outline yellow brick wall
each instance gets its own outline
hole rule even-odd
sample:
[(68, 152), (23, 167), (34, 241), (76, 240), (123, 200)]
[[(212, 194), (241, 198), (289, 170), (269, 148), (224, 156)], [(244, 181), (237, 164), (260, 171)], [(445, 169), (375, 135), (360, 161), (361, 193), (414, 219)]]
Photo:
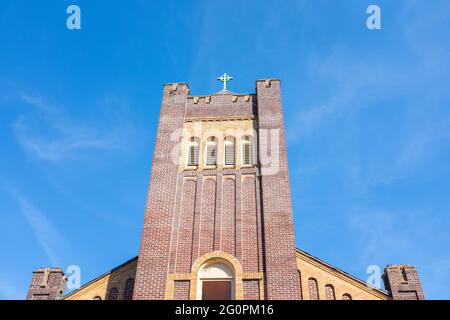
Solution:
[(118, 300), (123, 300), (125, 286), (127, 279), (131, 278), (135, 278), (136, 271), (137, 259), (129, 262), (105, 274), (85, 285), (77, 291), (70, 294), (65, 297), (65, 300), (92, 300), (96, 297), (100, 297), (104, 301), (107, 297), (107, 293), (110, 288), (116, 287), (118, 290)]
[(353, 300), (387, 300), (388, 296), (385, 292), (369, 287), (366, 283), (330, 266), (316, 258), (315, 258), (299, 250), (297, 252), (297, 267), (301, 274), (301, 281), (302, 295), (304, 300), (310, 300), (308, 280), (310, 278), (315, 278), (318, 284), (319, 298), (321, 300), (326, 300), (325, 289), (325, 285), (332, 285), (334, 288), (336, 299), (341, 301), (344, 294), (350, 294)]
[[(316, 258), (309, 255), (302, 251), (298, 250), (296, 254), (297, 262), (297, 267), (301, 274), (301, 280), (302, 296), (305, 301), (310, 299), (309, 292), (308, 279), (313, 278), (317, 280), (320, 300), (326, 300), (325, 290), (325, 286), (329, 284), (334, 287), (336, 299), (341, 301), (343, 294), (350, 294), (353, 300), (387, 300), (389, 297), (384, 291), (371, 288), (365, 283), (335, 268)], [(106, 299), (109, 288), (116, 287), (119, 293), (118, 300), (122, 300), (125, 288), (126, 279), (135, 278), (137, 260), (132, 260), (88, 283), (78, 290), (66, 296), (64, 300), (91, 300), (99, 296), (102, 300)], [(239, 273), (239, 279), (262, 279), (262, 274), (255, 275), (251, 274)], [(171, 284), (175, 278), (169, 276), (166, 297), (166, 299), (171, 299)], [(194, 280), (195, 276), (191, 274), (183, 276), (188, 280)], [(242, 300), (242, 290), (238, 290), (237, 298)], [(263, 281), (260, 288), (264, 288)], [(263, 297), (263, 291), (260, 296)]]
[(208, 136), (214, 136), (218, 139), (217, 160), (217, 168), (219, 169), (224, 168), (223, 162), (224, 152), (223, 144), (226, 136), (231, 136), (235, 137), (236, 165), (232, 167), (238, 169), (241, 167), (241, 146), (240, 141), (242, 137), (248, 135), (253, 137), (256, 124), (254, 119), (250, 118), (231, 118), (226, 120), (216, 119), (208, 119), (189, 121), (184, 124), (183, 133), (184, 138), (181, 145), (180, 156), (180, 170), (185, 170), (187, 162), (187, 147), (188, 139), (194, 136), (200, 138), (201, 143), (199, 157), (199, 170), (203, 170), (205, 161), (205, 147)]

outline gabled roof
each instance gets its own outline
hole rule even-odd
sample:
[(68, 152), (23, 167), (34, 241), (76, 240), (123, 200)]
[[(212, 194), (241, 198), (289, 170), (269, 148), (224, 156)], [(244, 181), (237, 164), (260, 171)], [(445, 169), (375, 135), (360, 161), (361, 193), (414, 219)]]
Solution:
[(67, 294), (62, 298), (65, 299), (73, 295), (83, 289), (87, 287), (91, 284), (109, 275), (115, 271), (124, 267), (132, 263), (138, 259), (138, 256), (137, 256), (133, 258), (106, 272), (95, 278), (84, 284), (79, 288)]
[(323, 268), (340, 275), (345, 278), (349, 280), (354, 284), (361, 288), (374, 293), (378, 295), (382, 295), (388, 298), (389, 294), (387, 291), (371, 286), (366, 282), (340, 269), (331, 265), (316, 257), (300, 249), (296, 248), (296, 251), (298, 255), (302, 256), (308, 260), (315, 263), (316, 265), (320, 265)]
[[(377, 295), (382, 295), (388, 298), (388, 292), (384, 290), (369, 286), (366, 282), (340, 269), (335, 267), (312, 255), (302, 250), (297, 248), (296, 253), (305, 259), (330, 271), (336, 273), (349, 280), (355, 285), (365, 290), (370, 291)], [(115, 271), (120, 269), (134, 262), (138, 259), (138, 255), (129, 260), (95, 278), (84, 284), (78, 289), (72, 291), (64, 296), (64, 299), (68, 298), (83, 289), (87, 287), (93, 283), (109, 275)]]

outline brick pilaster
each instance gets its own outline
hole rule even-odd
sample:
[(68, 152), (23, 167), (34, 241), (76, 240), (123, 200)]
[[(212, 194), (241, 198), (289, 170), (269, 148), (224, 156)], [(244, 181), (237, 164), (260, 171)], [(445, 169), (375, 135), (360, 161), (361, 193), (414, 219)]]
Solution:
[(163, 97), (153, 158), (151, 178), (148, 195), (141, 241), (140, 252), (138, 261), (134, 294), (134, 299), (164, 299), (168, 270), (169, 254), (173, 217), (175, 209), (175, 199), (177, 182), (178, 164), (172, 160), (172, 152), (181, 141), (181, 137), (174, 139), (173, 134), (175, 129), (182, 129), (183, 127), (188, 89), (187, 84), (169, 84), (164, 86)]
[[(280, 80), (263, 80), (256, 83), (258, 114), (258, 143), (259, 161), (261, 161), (261, 178), (262, 212), (264, 223), (264, 231), (267, 295), (267, 299), (292, 299), (300, 296), (299, 284), (295, 256), (295, 244), (287, 161), (285, 137), (281, 101)], [(267, 153), (274, 161), (268, 164), (263, 164)], [(271, 155), (267, 150), (273, 150)]]

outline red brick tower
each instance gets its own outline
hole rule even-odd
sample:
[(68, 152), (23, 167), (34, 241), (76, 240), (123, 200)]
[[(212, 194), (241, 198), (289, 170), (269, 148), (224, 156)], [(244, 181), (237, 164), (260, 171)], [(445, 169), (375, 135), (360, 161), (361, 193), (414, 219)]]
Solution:
[(384, 281), (386, 290), (388, 290), (391, 299), (396, 300), (425, 300), (425, 298), (417, 270), (415, 267), (407, 265), (390, 265), (385, 268), (383, 276)]
[(235, 94), (225, 90), (209, 96), (189, 96), (188, 84), (182, 83), (164, 85), (163, 96), (157, 135), (137, 269), (134, 299), (298, 299), (300, 295), (298, 274), (296, 266), (294, 237), (284, 129), (279, 80), (258, 80), (256, 84), (256, 94)]
[(42, 268), (34, 271), (26, 299), (29, 300), (54, 300), (63, 299), (66, 282), (66, 278), (63, 271), (58, 268)]

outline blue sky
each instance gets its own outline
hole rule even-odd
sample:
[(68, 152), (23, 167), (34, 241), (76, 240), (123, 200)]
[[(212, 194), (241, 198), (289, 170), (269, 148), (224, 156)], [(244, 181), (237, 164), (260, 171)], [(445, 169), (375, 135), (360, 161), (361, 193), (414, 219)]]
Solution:
[[(192, 94), (209, 94), (222, 88), (215, 78), (225, 71), (235, 77), (228, 89), (240, 93), (254, 92), (255, 79), (281, 78), (297, 246), (356, 276), (366, 280), (366, 266), (405, 263), (417, 266), (428, 298), (449, 299), (450, 273), (450, 196), (450, 36), (450, 3), (446, 0), (365, 1), (361, 0), (331, 1), (153, 1), (135, 0), (110, 2), (81, 0), (65, 1), (1, 0), (0, 8), (0, 299), (24, 298), (32, 271), (38, 267), (80, 265), (84, 282), (137, 255), (163, 83), (180, 81), (188, 82)], [(82, 31), (69, 31), (66, 27), (66, 9), (72, 3), (79, 4), (82, 12)], [(370, 31), (366, 28), (366, 7), (377, 3), (382, 9), (382, 30)]]

